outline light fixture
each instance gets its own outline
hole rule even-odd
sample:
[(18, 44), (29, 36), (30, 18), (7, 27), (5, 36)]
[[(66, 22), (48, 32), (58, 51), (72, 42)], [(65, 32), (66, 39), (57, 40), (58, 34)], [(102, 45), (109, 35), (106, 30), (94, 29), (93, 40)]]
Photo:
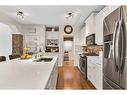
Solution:
[(24, 20), (24, 13), (21, 11), (17, 10), (17, 17), (22, 20)]
[(74, 15), (74, 13), (70, 12), (64, 17), (67, 19), (72, 18)]
[(75, 16), (80, 15), (80, 11), (75, 11), (73, 12), (68, 12), (66, 16), (64, 17), (67, 19), (73, 18)]

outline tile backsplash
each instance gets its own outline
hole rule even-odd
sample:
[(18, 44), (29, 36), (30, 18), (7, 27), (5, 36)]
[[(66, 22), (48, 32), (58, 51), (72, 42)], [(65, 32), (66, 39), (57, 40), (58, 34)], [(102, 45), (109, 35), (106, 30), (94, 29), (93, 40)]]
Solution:
[(83, 46), (83, 52), (87, 54), (95, 54), (99, 55), (99, 52), (102, 51), (103, 51), (103, 46), (101, 45), (94, 45), (92, 46)]

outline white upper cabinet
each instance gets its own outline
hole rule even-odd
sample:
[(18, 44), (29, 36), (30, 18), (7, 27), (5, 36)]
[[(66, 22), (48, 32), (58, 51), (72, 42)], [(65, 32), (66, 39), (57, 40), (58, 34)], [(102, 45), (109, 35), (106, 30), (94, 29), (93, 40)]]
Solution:
[(46, 25), (46, 39), (59, 39), (59, 27), (47, 27)]
[(86, 36), (90, 35), (91, 34), (95, 33), (95, 21), (94, 16), (95, 18), (96, 13), (91, 13), (91, 14), (87, 19), (85, 22), (86, 23), (85, 28), (84, 26), (80, 32), (80, 41), (81, 45), (86, 45)]
[(37, 26), (36, 29), (37, 33), (36, 33), (39, 38), (38, 41), (38, 45), (43, 45), (44, 48), (45, 44), (45, 26)]
[[(85, 36), (86, 27), (83, 27), (80, 31), (79, 35), (78, 36), (79, 40), (78, 44), (83, 45), (85, 45), (86, 42), (84, 41), (86, 41)], [(76, 36), (77, 36), (77, 35), (76, 34)]]
[(87, 36), (91, 34), (95, 33), (95, 21), (94, 16), (95, 18), (96, 13), (91, 13), (91, 14), (86, 21), (86, 25), (85, 34)]
[(48, 37), (45, 38), (50, 39), (58, 39), (59, 37), (59, 32), (46, 32), (46, 36)]
[(104, 16), (103, 12), (100, 12), (95, 18), (95, 43), (99, 44), (97, 45), (102, 45), (103, 43), (103, 20)]

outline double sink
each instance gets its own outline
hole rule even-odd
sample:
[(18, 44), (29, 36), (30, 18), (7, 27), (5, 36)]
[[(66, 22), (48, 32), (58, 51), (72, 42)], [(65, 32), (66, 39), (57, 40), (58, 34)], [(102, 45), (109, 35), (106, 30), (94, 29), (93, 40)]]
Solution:
[(35, 60), (33, 61), (35, 62), (51, 62), (53, 58), (40, 58)]

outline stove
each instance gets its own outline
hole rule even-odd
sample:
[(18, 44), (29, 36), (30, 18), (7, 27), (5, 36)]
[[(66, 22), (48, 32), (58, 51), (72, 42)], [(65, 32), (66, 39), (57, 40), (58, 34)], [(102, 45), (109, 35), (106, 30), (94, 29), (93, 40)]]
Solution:
[(83, 53), (81, 54), (80, 55), (80, 60), (79, 65), (81, 73), (83, 74), (85, 79), (87, 80), (87, 56)]

